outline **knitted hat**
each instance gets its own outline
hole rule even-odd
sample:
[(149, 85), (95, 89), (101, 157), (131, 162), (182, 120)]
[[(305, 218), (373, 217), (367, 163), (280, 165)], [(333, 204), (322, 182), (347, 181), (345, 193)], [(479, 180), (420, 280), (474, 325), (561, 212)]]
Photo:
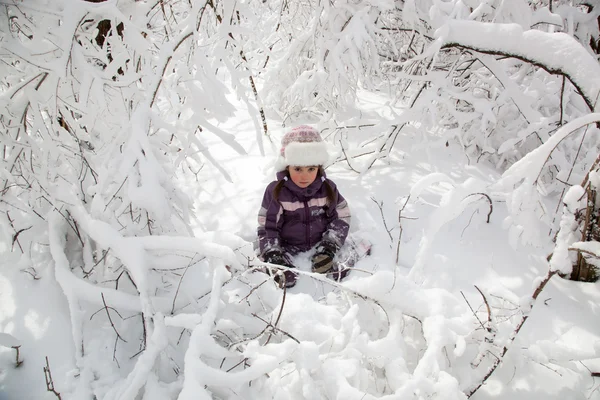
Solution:
[(323, 165), (327, 162), (329, 157), (327, 151), (326, 145), (323, 141), (318, 131), (312, 127), (306, 125), (302, 125), (294, 128), (282, 137), (280, 155), (276, 163), (275, 167), (277, 171), (282, 171), (288, 166), (319, 166)]

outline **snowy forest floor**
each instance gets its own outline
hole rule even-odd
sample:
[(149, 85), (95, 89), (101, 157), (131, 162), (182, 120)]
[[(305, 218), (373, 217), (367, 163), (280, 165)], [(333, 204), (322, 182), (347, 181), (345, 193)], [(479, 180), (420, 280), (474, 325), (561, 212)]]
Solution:
[[(504, 296), (507, 304), (518, 305), (522, 297), (531, 295), (536, 279), (548, 272), (545, 260), (552, 248), (551, 237), (541, 238), (542, 246), (513, 245), (503, 224), (507, 212), (503, 203), (494, 202), (490, 222), (485, 223), (490, 207), (486, 201), (474, 199), (462, 214), (442, 225), (425, 254), (418, 252), (424, 234), (433, 230), (438, 224), (440, 201), (451, 185), (443, 183), (427, 187), (418, 198), (410, 198), (402, 214), (399, 259), (396, 267), (396, 241), (399, 236), (398, 212), (414, 184), (430, 173), (443, 172), (459, 184), (470, 178), (492, 183), (501, 175), (497, 170), (469, 161), (456, 143), (425, 138), (425, 132), (409, 131), (399, 137), (394, 150), (385, 163), (377, 162), (362, 175), (352, 171), (346, 162), (338, 162), (327, 169), (328, 177), (334, 180), (350, 205), (353, 217), (351, 230), (369, 238), (373, 244), (371, 256), (358, 262), (356, 269), (343, 284), (355, 287), (372, 284), (371, 273), (391, 270), (394, 274), (407, 275), (415, 263), (422, 265), (423, 286), (444, 289), (476, 310), (483, 308), (483, 301), (475, 286)], [(600, 284), (578, 283), (554, 277), (541, 295), (524, 328), (512, 346), (503, 364), (472, 399), (478, 400), (491, 399), (600, 399), (600, 378), (592, 377), (590, 371), (600, 371), (600, 361), (592, 360), (552, 363), (553, 357), (562, 355), (544, 354), (548, 362), (542, 362), (534, 344), (545, 340), (574, 355), (597, 354), (596, 344), (600, 339)], [(55, 281), (50, 257), (44, 250), (38, 261), (6, 257), (0, 264), (0, 330), (19, 338), (22, 344), (20, 356), (24, 363), (19, 369), (14, 367), (15, 353), (12, 349), (0, 348), (0, 399), (54, 399), (54, 395), (46, 391), (43, 369), (47, 355), (58, 392), (69, 381), (73, 363), (73, 349), (67, 305), (60, 288)], [(187, 170), (179, 170), (176, 179), (196, 204), (192, 226), (195, 232), (223, 231), (234, 233), (249, 241), (254, 238), (258, 210), (264, 189), (274, 177), (272, 166), (282, 131), (272, 123), (273, 143), (264, 140), (266, 157), (260, 155), (253, 123), (241, 107), (236, 117), (219, 127), (232, 134), (249, 154), (240, 156), (217, 137), (205, 131), (202, 141), (231, 177), (230, 183), (209, 163), (196, 175)], [(315, 318), (326, 319), (319, 306), (330, 293), (340, 293), (340, 288), (302, 276), (297, 286), (289, 290), (281, 323), (293, 335), (310, 328)], [(372, 121), (377, 110), (385, 109), (385, 100), (374, 94), (362, 93), (361, 98), (364, 115), (351, 123)], [(21, 270), (33, 264), (40, 278), (36, 280)], [(472, 372), (464, 366), (454, 372), (460, 376), (467, 376)], [(298, 268), (309, 270), (308, 261), (298, 260)], [(555, 203), (548, 206), (549, 211), (557, 208)], [(334, 133), (325, 129), (323, 136)]]

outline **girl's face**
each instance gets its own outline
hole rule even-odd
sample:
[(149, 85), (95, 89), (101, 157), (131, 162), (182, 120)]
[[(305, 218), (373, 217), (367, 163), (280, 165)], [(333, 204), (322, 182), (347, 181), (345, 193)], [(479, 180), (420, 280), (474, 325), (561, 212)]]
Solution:
[(301, 188), (305, 188), (311, 185), (315, 180), (317, 176), (318, 172), (318, 166), (289, 166), (288, 169), (292, 182)]

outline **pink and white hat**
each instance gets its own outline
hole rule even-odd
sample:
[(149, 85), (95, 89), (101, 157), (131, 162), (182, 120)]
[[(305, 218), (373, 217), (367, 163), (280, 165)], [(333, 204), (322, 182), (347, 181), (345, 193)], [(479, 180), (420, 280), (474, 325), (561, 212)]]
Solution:
[(320, 166), (326, 164), (329, 158), (326, 145), (317, 130), (307, 125), (301, 125), (294, 128), (283, 136), (281, 143), (280, 155), (275, 165), (276, 171), (282, 171), (288, 166)]

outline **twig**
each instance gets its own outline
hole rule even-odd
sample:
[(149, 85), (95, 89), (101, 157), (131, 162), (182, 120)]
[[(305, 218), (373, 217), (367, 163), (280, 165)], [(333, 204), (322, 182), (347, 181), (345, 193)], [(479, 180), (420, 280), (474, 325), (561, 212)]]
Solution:
[(571, 247), (569, 247), (569, 251), (577, 251), (595, 258), (600, 258), (600, 254), (598, 254), (588, 250)]
[(487, 200), (489, 204), (490, 209), (487, 215), (487, 218), (486, 223), (490, 223), (490, 218), (493, 211), (493, 206), (491, 198), (487, 194), (483, 193), (472, 193), (465, 197), (465, 199), (471, 196), (478, 195), (484, 196)]
[(463, 229), (461, 233), (461, 238), (462, 238), (466, 230), (470, 225), (475, 214), (479, 212), (479, 211), (477, 208), (472, 214), (469, 219), (468, 223)]
[[(399, 125), (392, 125), (392, 129), (393, 128), (391, 132), (383, 143), (378, 150), (378, 153), (381, 153), (384, 149), (389, 140), (392, 136), (393, 135), (401, 130), (406, 124), (406, 123), (399, 127), (397, 126)], [(376, 156), (378, 157), (374, 157), (371, 163), (367, 169), (370, 169), (374, 164), (381, 156)], [(393, 145), (389, 147), (388, 155), (390, 151), (391, 153), (391, 147), (392, 149)], [(395, 142), (395, 138), (394, 138), (392, 142)], [(417, 98), (420, 94), (420, 92), (417, 96)], [(410, 106), (414, 105), (414, 103)]]
[[(287, 332), (279, 328), (267, 321), (262, 318), (256, 314), (252, 313), (253, 316), (259, 319), (265, 323), (269, 327), (280, 332), (300, 344), (300, 341)], [(267, 344), (271, 337), (270, 335), (265, 345)]]
[(116, 356), (117, 346), (119, 338), (118, 335), (116, 338), (115, 336), (115, 340), (113, 348), (113, 359), (116, 363), (118, 368), (120, 368), (120, 364)]
[[(491, 314), (491, 309), (490, 307), (487, 299), (483, 292), (479, 289), (477, 285), (474, 285), (474, 286), (481, 295), (483, 299), (487, 309), (488, 315), (488, 322), (491, 326), (492, 321)], [(489, 329), (488, 330), (489, 332)]]
[[(346, 158), (338, 157), (338, 158), (327, 164), (326, 165), (324, 168), (325, 169), (339, 162), (341, 162), (348, 158)], [(352, 158), (355, 159), (364, 156), (369, 155), (375, 153), (375, 151), (367, 151), (367, 152), (356, 154), (350, 158)]]
[[(266, 115), (264, 109), (261, 99), (258, 92), (252, 72), (250, 67), (250, 63), (247, 58), (244, 50), (240, 48), (239, 51), (239, 55), (248, 72), (249, 72), (248, 77), (255, 99), (256, 104), (259, 109), (259, 113), (262, 121), (264, 134), (265, 136), (269, 137)], [(223, 17), (219, 13), (217, 9), (213, 0), (207, 0), (206, 4), (212, 8), (219, 24), (223, 24)], [(228, 35), (232, 41), (232, 46), (237, 47), (235, 39), (231, 31)], [(238, 23), (241, 23), (240, 19), (239, 12), (236, 11)]]
[[(281, 317), (285, 302), (286, 299), (287, 289), (285, 285), (286, 283), (285, 278), (286, 280), (285, 274), (282, 270), (281, 274), (283, 281), (283, 293), (281, 306), (274, 324), (268, 324), (271, 326), (275, 329), (278, 329), (277, 326)], [(272, 333), (271, 333), (265, 343), (265, 345), (268, 344), (272, 336)], [(257, 317), (261, 320), (263, 318)]]
[(403, 231), (403, 228), (401, 222), (402, 217), (402, 213), (404, 210), (411, 196), (409, 195), (406, 199), (406, 200), (402, 207), (399, 209), (398, 214), (398, 218), (399, 230), (397, 246), (396, 251), (396, 265), (398, 265), (399, 261), (399, 255), (400, 251), (401, 239)]
[(62, 400), (60, 393), (56, 391), (53, 380), (51, 374), (48, 357), (46, 355), (45, 359), (46, 361), (46, 365), (47, 366), (43, 367), (45, 378), (47, 389), (47, 391), (51, 392), (60, 400)]
[(594, 110), (594, 105), (591, 98), (589, 96), (588, 90), (582, 85), (582, 81), (578, 79), (574, 79), (568, 71), (560, 68), (555, 68), (552, 66), (545, 65), (524, 54), (515, 54), (498, 51), (491, 49), (481, 48), (464, 44), (448, 43), (442, 45), (441, 49), (455, 48), (475, 51), (481, 53), (514, 58), (525, 62), (540, 68), (553, 75), (554, 74), (560, 75), (565, 77), (572, 83), (576, 90), (581, 96), (591, 112)]
[(469, 302), (462, 291), (460, 291), (461, 294), (463, 298), (472, 312), (474, 316), (477, 320), (483, 329), (486, 330), (486, 329), (484, 325), (477, 315), (473, 308), (471, 306)]
[[(585, 130), (583, 134), (577, 151), (574, 157), (568, 174), (564, 183), (565, 185), (569, 185), (568, 182), (571, 176), (575, 166), (581, 150), (585, 139), (587, 135), (590, 125), (587, 125)], [(583, 185), (581, 186), (585, 188), (589, 175), (589, 171), (592, 171), (599, 161), (600, 159), (600, 153), (595, 162), (589, 170), (584, 179)], [(558, 214), (559, 209), (562, 202), (563, 197), (567, 189), (568, 188), (563, 188), (558, 202), (555, 210), (555, 214)], [(551, 234), (552, 230), (551, 228), (549, 234)], [(562, 118), (561, 121), (562, 124)]]
[(587, 185), (589, 181), (589, 179), (590, 173), (600, 166), (600, 152), (598, 156), (596, 159), (593, 164), (588, 170), (584, 179), (582, 182), (581, 186), (585, 188)]
[(152, 98), (150, 104), (150, 108), (152, 108), (156, 100), (157, 94), (163, 80), (165, 72), (174, 54), (181, 45), (189, 38), (193, 36), (193, 32), (189, 32), (179, 39), (178, 43), (174, 46), (173, 50), (164, 63), (162, 67), (162, 71), (160, 73), (161, 78), (155, 88), (154, 87)]
[[(21, 272), (27, 273), (27, 274), (31, 275), (34, 280), (38, 280), (42, 278), (38, 275), (37, 276), (37, 272), (33, 267), (29, 267), (29, 268), (21, 270)], [(33, 270), (33, 272), (29, 271), (29, 269)]]
[(9, 221), (10, 225), (13, 229), (15, 232), (12, 239), (12, 246), (13, 250), (14, 248), (15, 241), (18, 245), (20, 250), (21, 250), (22, 254), (24, 254), (24, 251), (18, 238), (18, 237), (22, 232), (32, 228), (32, 226), (31, 226), (27, 228), (23, 228), (17, 231), (17, 230), (14, 225), (14, 220), (11, 219), (8, 211), (6, 211), (6, 214)]
[(118, 290), (119, 281), (120, 279), (123, 275), (124, 273), (129, 279), (129, 280), (137, 291), (137, 286), (131, 277), (131, 276), (128, 271), (124, 269), (115, 280), (116, 284), (115, 285), (115, 290)]
[(262, 286), (264, 284), (271, 281), (271, 279), (266, 279), (258, 285), (257, 285), (253, 287), (252, 288), (246, 296), (239, 300), (239, 304), (240, 303), (245, 300), (252, 295), (252, 293)]
[[(182, 283), (183, 279), (185, 276), (189, 268), (194, 260), (194, 258), (197, 254), (196, 252), (189, 262), (180, 278), (173, 300), (172, 304), (171, 315), (173, 315), (174, 314), (176, 299)], [(200, 261), (203, 259), (199, 260)]]
[(230, 372), (231, 371), (237, 367), (241, 364), (246, 362), (247, 360), (248, 362), (248, 358), (246, 357), (244, 358), (239, 362), (227, 370), (226, 372)]
[(111, 198), (106, 204), (104, 210), (105, 211), (106, 211), (108, 207), (115, 198), (118, 193), (127, 181), (128, 177), (125, 177), (125, 178), (119, 187), (115, 192)]
[[(322, 274), (300, 270), (301, 269), (293, 269), (295, 274), (309, 277), (314, 280), (330, 285), (343, 291), (351, 294), (365, 301), (371, 301), (380, 307), (384, 312), (388, 318), (388, 325), (389, 323), (389, 317), (385, 309), (378, 300), (360, 293), (354, 289), (348, 287), (341, 283), (331, 279)], [(282, 270), (289, 269), (278, 265), (264, 262), (261, 262), (261, 266), (250, 267), (244, 273), (255, 271), (263, 266), (277, 268)], [(418, 318), (405, 313), (404, 315), (418, 320)], [(256, 336), (259, 337), (262, 333)]]
[(17, 368), (21, 366), (22, 365), (24, 361), (23, 360), (19, 360), (20, 350), (21, 345), (16, 345), (18, 346), (12, 346), (12, 348), (16, 350), (16, 354), (15, 365)]
[(562, 127), (563, 124), (564, 118), (564, 95), (566, 79), (564, 75), (562, 78), (561, 90), (560, 97), (560, 116), (559, 123)]
[[(104, 295), (102, 292), (101, 295), (109, 321), (110, 321), (111, 325), (117, 336), (117, 338), (121, 339), (124, 342), (128, 342), (122, 338), (118, 332), (113, 322), (109, 312), (108, 307), (105, 300)], [(120, 315), (120, 314), (118, 315), (122, 318)]]
[[(465, 392), (468, 399), (477, 392), (486, 382), (498, 367), (512, 344), (522, 328), (528, 319), (529, 314), (524, 314), (504, 346), (500, 355), (487, 372), (479, 383), (473, 388)], [(550, 280), (558, 271), (552, 271), (550, 270), (542, 281), (537, 286), (532, 296), (533, 304), (535, 301)]]
[(349, 158), (342, 143), (340, 141), (340, 145), (345, 158), (350, 169), (355, 172), (360, 174), (360, 172), (353, 168), (353, 167), (350, 162)]
[(144, 351), (147, 347), (147, 325), (147, 320), (144, 313), (142, 311), (141, 316), (143, 327), (143, 331), (141, 351)]
[(380, 211), (381, 216), (383, 221), (384, 227), (389, 237), (391, 242), (393, 243), (393, 238), (391, 234), (391, 229), (388, 228), (385, 217), (383, 211), (383, 201), (379, 202), (373, 197), (371, 197), (371, 199), (378, 207)]
[(87, 278), (92, 273), (96, 266), (97, 266), (105, 259), (107, 255), (110, 250), (110, 248), (103, 252), (103, 253), (102, 257), (94, 264), (90, 270), (91, 271), (86, 271), (82, 269), (84, 273), (84, 278)]
[[(125, 320), (134, 317), (132, 316), (126, 318), (123, 318), (119, 312), (114, 308), (109, 306), (108, 309), (112, 310), (118, 314), (121, 319)], [(104, 307), (101, 308), (93, 313), (90, 317), (90, 321), (92, 320), (94, 316), (95, 316), (103, 310), (106, 308)]]
[[(44, 81), (48, 74), (49, 73), (45, 72), (41, 72), (14, 90), (10, 97), (11, 101), (13, 99), (16, 94), (32, 82), (34, 81), (41, 76), (42, 76), (42, 82)], [(36, 91), (39, 86), (40, 82), (36, 85)]]

